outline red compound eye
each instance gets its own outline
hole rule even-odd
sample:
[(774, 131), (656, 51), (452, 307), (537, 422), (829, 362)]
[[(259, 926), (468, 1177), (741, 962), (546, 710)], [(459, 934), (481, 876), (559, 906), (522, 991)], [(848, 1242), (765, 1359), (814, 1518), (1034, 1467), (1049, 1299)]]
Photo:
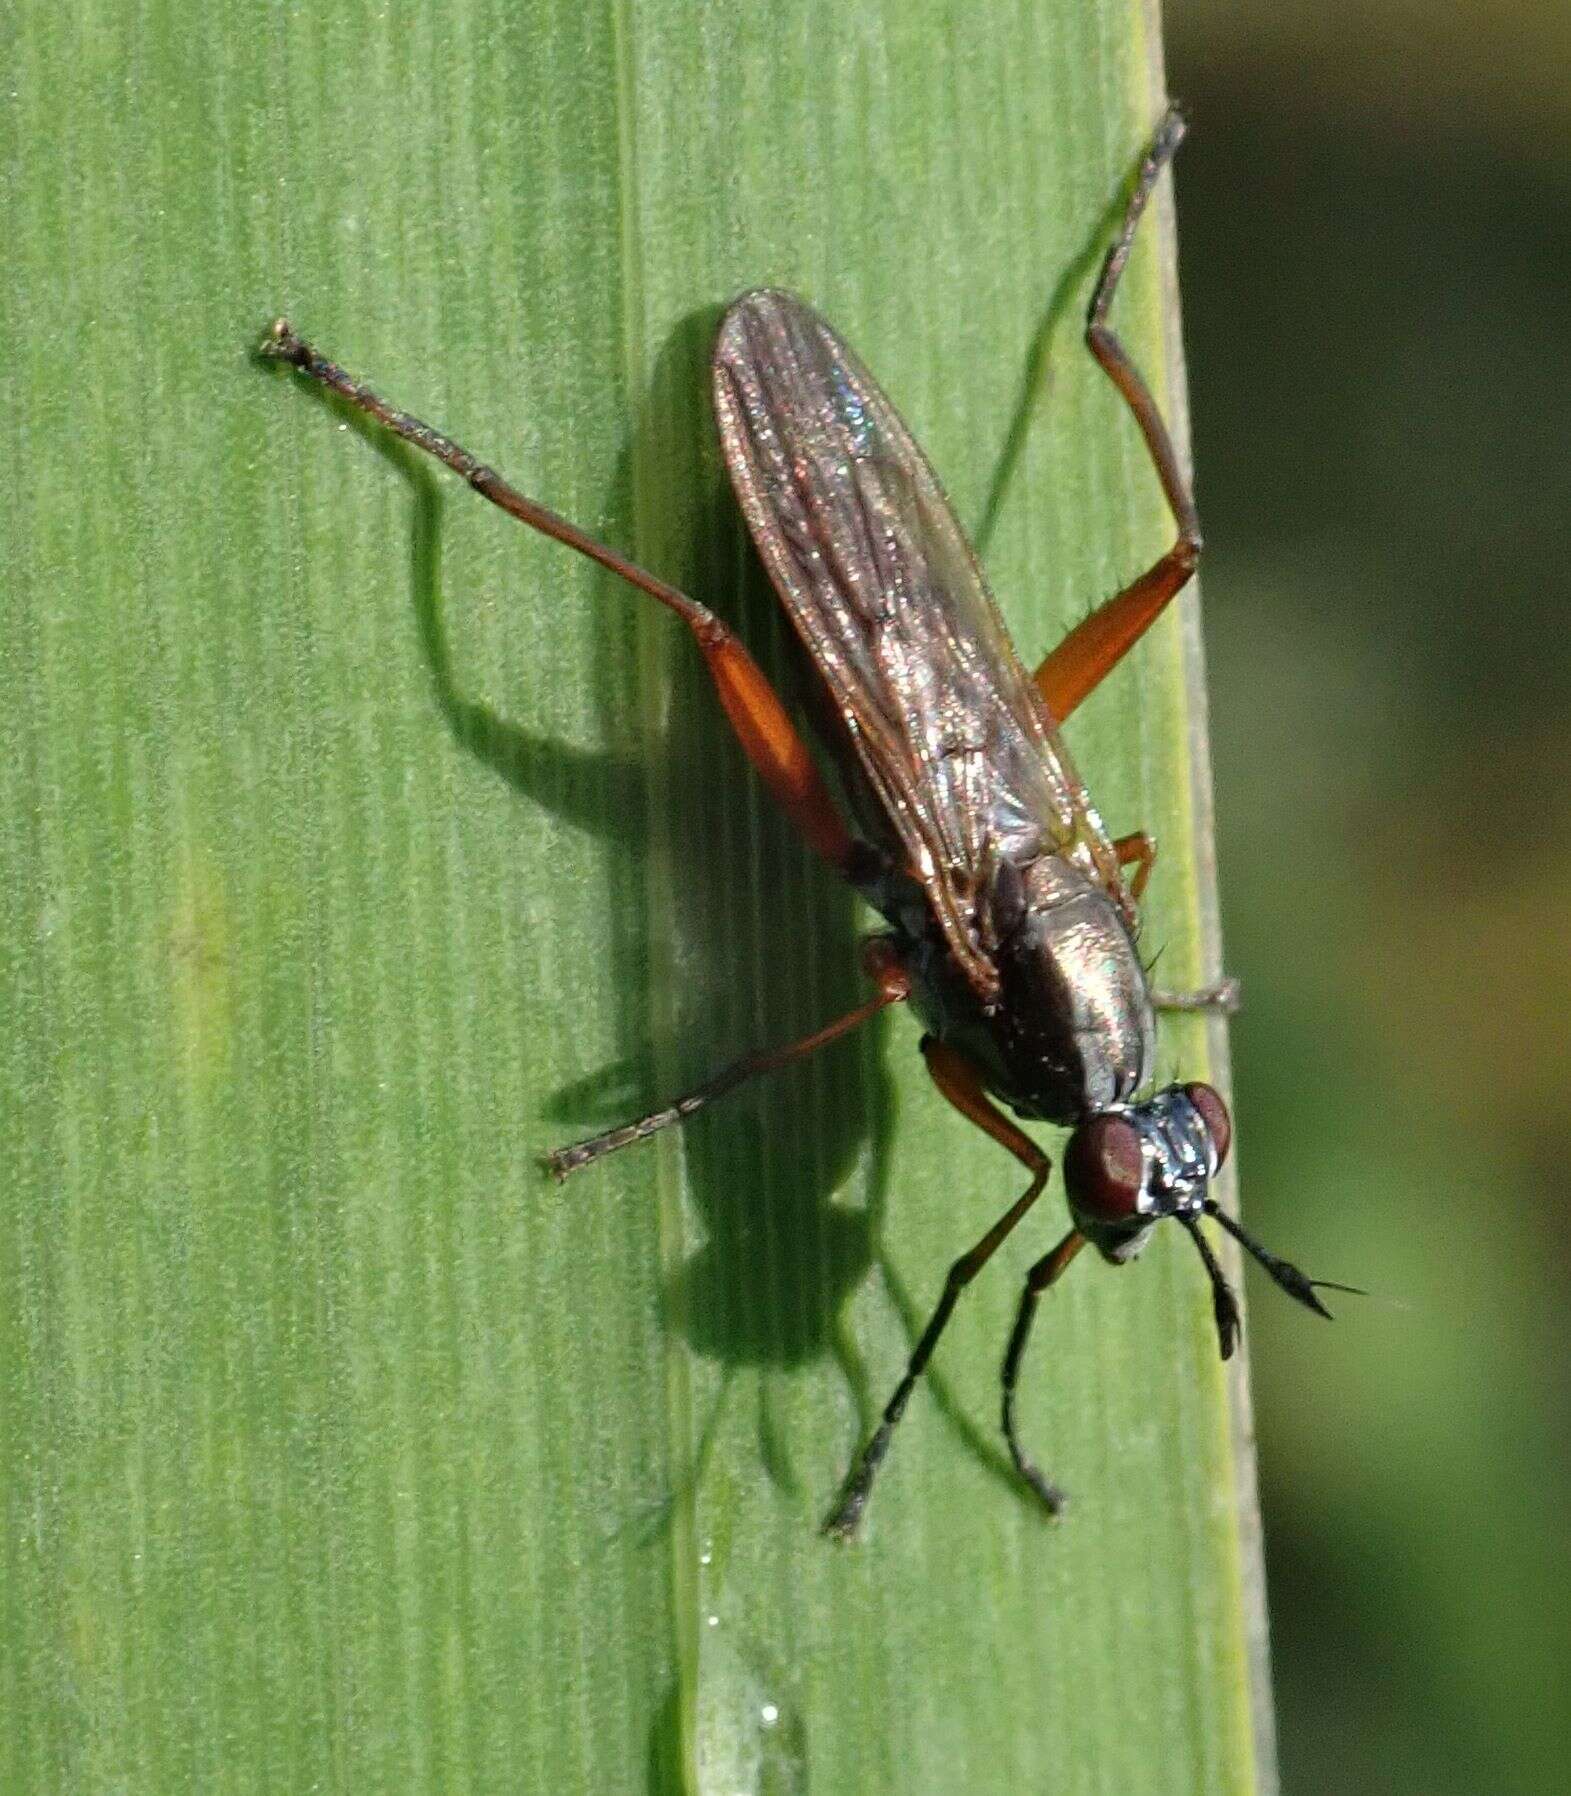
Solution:
[(1137, 1215), (1145, 1181), (1145, 1163), (1138, 1131), (1124, 1116), (1103, 1114), (1084, 1123), (1073, 1134), (1067, 1146), (1064, 1165), (1065, 1184), (1073, 1211), (1087, 1220), (1113, 1224), (1129, 1221)]
[(1197, 1082), (1184, 1085), (1184, 1092), (1206, 1123), (1216, 1151), (1218, 1165), (1225, 1161), (1230, 1147), (1232, 1128), (1230, 1115), (1226, 1103), (1218, 1092), (1207, 1084)]

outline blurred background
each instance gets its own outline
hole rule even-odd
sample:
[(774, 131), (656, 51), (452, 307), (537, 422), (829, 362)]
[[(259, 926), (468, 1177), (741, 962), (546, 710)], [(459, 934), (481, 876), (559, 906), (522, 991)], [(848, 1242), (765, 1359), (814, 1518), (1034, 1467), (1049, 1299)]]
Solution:
[(1368, 1286), (1377, 1299), (1338, 1299), (1329, 1329), (1255, 1280), (1250, 1316), (1284, 1788), (1289, 1792), (1562, 1791), (1571, 1786), (1571, 1300), (1571, 1099), (1571, 443), (1571, 11), (1562, 0), (1168, 0), (1169, 84), (1194, 120), (1178, 173), (1182, 278), (1200, 496), (1227, 961), (1247, 992), (1233, 1042), (1246, 1213), (1267, 1242), (1319, 1275)]

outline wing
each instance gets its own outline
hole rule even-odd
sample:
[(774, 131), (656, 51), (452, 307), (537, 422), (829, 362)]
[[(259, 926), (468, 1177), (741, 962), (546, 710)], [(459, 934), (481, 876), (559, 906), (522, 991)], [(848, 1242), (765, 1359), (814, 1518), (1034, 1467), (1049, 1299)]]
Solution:
[(1028, 861), (1044, 851), (1064, 855), (1113, 891), (1122, 890), (1108, 841), (1040, 696), (1015, 652), (975, 557), (932, 470), (890, 403), (843, 341), (805, 304), (783, 293), (759, 290), (737, 299), (723, 319), (714, 355), (715, 403), (727, 466), (757, 549), (852, 737), (860, 762), (921, 883), (951, 949), (984, 1003), (997, 997), (998, 979), (977, 898), (1001, 860)]

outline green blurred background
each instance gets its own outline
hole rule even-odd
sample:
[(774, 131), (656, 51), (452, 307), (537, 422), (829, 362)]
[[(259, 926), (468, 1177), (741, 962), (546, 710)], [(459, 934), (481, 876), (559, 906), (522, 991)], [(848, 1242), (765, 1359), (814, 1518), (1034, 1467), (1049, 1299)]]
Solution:
[(1233, 1046), (1246, 1211), (1263, 1238), (1316, 1273), (1365, 1285), (1389, 1301), (1342, 1300), (1330, 1329), (1255, 1283), (1250, 1317), (1285, 1790), (1560, 1792), (1571, 1786), (1567, 1232), (1571, 857), (1571, 650), (1565, 625), (1571, 560), (1571, 11), (1562, 0), (1471, 0), (1431, 9), (1395, 0), (1169, 0), (1169, 83), (1195, 124), (1178, 172), (1181, 261), (1201, 511), (1209, 546), (1204, 576), (1227, 958), (1247, 990)]

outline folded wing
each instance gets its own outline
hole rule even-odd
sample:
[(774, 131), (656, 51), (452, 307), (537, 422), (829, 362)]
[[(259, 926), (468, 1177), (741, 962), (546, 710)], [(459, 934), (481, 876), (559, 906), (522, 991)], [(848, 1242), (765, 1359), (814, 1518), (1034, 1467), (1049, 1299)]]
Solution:
[(1112, 869), (1105, 838), (1037, 690), (1017, 657), (979, 566), (936, 477), (890, 403), (849, 348), (811, 308), (783, 293), (760, 290), (735, 301), (722, 322), (714, 357), (715, 400), (724, 454), (754, 542), (851, 735), (864, 771), (903, 845), (952, 951), (979, 997), (990, 1002), (999, 987), (985, 921), (975, 902), (1001, 860), (1025, 863), (1044, 851), (1069, 856), (1100, 878)]

